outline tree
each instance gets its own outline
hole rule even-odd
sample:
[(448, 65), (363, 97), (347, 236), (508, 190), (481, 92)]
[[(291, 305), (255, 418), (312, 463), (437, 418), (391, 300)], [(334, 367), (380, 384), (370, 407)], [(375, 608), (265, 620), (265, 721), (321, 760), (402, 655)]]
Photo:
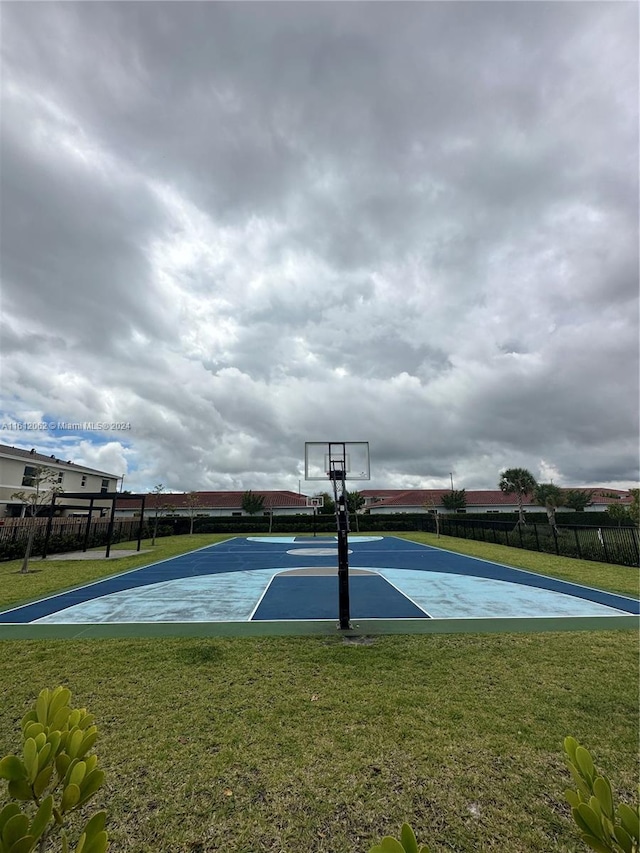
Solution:
[(572, 489), (564, 492), (564, 506), (579, 512), (584, 511), (586, 507), (592, 505), (593, 490), (580, 490)]
[(561, 488), (552, 483), (545, 484), (537, 484), (534, 493), (534, 499), (536, 503), (545, 507), (549, 523), (555, 533), (557, 533), (557, 527), (555, 517), (557, 509), (563, 505), (563, 493)]
[(264, 496), (256, 494), (254, 494), (250, 489), (243, 494), (242, 501), (242, 508), (248, 515), (254, 515), (263, 510), (264, 504)]
[(358, 512), (365, 504), (365, 497), (358, 491), (347, 492), (347, 506), (348, 512), (353, 514), (355, 519), (356, 532), (359, 532), (359, 527)]
[(518, 502), (519, 518), (519, 524), (525, 524), (523, 505), (524, 497), (532, 494), (536, 487), (537, 483), (534, 477), (527, 469), (521, 468), (506, 469), (500, 474), (499, 487), (505, 494), (515, 494)]
[(640, 493), (640, 489), (635, 488), (629, 490), (632, 500), (631, 504), (610, 504), (607, 508), (607, 514), (617, 521), (618, 526), (627, 525), (638, 525), (640, 522), (640, 503), (639, 499)]
[(451, 510), (465, 509), (467, 502), (466, 495), (466, 491), (464, 488), (460, 490), (453, 490), (449, 493), (442, 495), (441, 502), (444, 507)]
[(617, 522), (618, 526), (626, 526), (631, 524), (631, 514), (627, 505), (611, 504), (606, 508), (607, 515)]
[(161, 506), (160, 503), (160, 495), (164, 492), (164, 488), (163, 484), (157, 484), (152, 491), (152, 493), (156, 498), (155, 504), (154, 527), (151, 546), (155, 546), (157, 534), (159, 515)]
[(335, 503), (333, 497), (327, 492), (322, 492), (317, 494), (318, 497), (322, 496), (324, 499), (323, 506), (318, 509), (318, 515), (335, 515)]
[(433, 499), (434, 498), (429, 498), (424, 505), (425, 509), (432, 515), (434, 516), (436, 530), (436, 534), (437, 538), (440, 538), (440, 516), (438, 507)]
[(13, 493), (12, 498), (21, 501), (24, 505), (26, 513), (30, 519), (29, 530), (23, 562), (20, 573), (28, 573), (28, 567), (37, 528), (36, 517), (40, 508), (51, 502), (53, 496), (63, 491), (58, 482), (59, 475), (57, 471), (41, 466), (36, 466), (25, 484), (31, 491), (20, 491)]
[(198, 493), (193, 491), (191, 491), (186, 494), (186, 507), (190, 522), (189, 536), (193, 534), (194, 521), (197, 513), (197, 509), (201, 507), (200, 501), (200, 497)]
[(640, 524), (640, 488), (633, 488), (629, 490), (632, 497), (632, 502), (629, 508), (631, 519), (635, 525)]

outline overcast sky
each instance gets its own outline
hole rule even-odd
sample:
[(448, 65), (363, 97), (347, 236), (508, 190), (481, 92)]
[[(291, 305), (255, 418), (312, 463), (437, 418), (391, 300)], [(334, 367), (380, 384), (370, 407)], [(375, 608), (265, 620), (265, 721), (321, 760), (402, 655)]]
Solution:
[[(2, 3), (2, 425), (0, 443), (40, 450), (121, 475), (129, 489), (204, 489), (317, 488), (303, 479), (304, 441), (365, 439), (370, 445), (373, 487), (448, 487), (494, 488), (505, 467), (528, 467), (538, 479), (565, 485), (633, 485), (638, 479), (638, 4), (628, 2), (579, 2)], [(58, 428), (28, 433), (19, 425), (49, 423), (131, 424), (125, 431)]]

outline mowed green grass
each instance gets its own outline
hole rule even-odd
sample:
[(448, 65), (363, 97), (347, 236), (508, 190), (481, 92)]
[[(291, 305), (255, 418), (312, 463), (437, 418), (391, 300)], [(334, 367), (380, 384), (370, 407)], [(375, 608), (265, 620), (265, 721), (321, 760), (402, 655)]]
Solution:
[[(97, 747), (108, 781), (94, 805), (108, 809), (112, 851), (202, 853), (206, 851), (296, 853), (301, 850), (353, 853), (365, 850), (384, 833), (397, 834), (403, 819), (411, 821), (419, 837), (438, 851), (583, 851), (562, 795), (570, 780), (561, 758), (563, 738), (570, 733), (586, 745), (624, 799), (631, 800), (638, 777), (638, 636), (635, 630), (533, 634), (388, 636), (356, 643), (340, 637), (51, 641), (1, 641), (0, 755), (19, 749), (18, 721), (43, 686), (68, 685), (78, 703), (95, 712), (101, 732)], [(609, 588), (615, 589), (619, 568), (599, 565)], [(437, 544), (460, 548), (484, 544), (442, 539)], [(55, 576), (67, 586), (81, 581), (62, 574)], [(160, 549), (180, 547), (175, 541), (159, 540)], [(508, 549), (511, 565), (525, 553)], [(92, 566), (75, 564), (73, 571), (90, 571)]]

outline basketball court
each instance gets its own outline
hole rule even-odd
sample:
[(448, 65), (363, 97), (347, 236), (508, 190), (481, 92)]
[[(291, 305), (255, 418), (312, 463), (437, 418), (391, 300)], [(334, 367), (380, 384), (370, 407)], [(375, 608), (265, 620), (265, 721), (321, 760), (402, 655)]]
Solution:
[[(338, 536), (238, 537), (1, 612), (0, 637), (24, 637), (314, 634), (339, 632)], [(637, 627), (640, 610), (639, 601), (391, 536), (348, 536), (350, 620), (349, 631), (361, 634), (604, 629)]]
[[(0, 612), (0, 637), (161, 636), (259, 635), (263, 634), (408, 633), (566, 630), (636, 627), (640, 605), (636, 600), (390, 536), (349, 535), (347, 481), (370, 479), (369, 442), (306, 442), (305, 447), (305, 479), (327, 483), (333, 491), (337, 534), (333, 536), (260, 536), (238, 537)], [(321, 498), (312, 498), (314, 532), (316, 510), (323, 505)]]

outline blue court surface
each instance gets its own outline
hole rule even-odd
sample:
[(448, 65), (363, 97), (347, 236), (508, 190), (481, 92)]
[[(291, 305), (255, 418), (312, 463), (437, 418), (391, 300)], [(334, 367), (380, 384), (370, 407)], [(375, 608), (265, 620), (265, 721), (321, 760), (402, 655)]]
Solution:
[[(18, 636), (5, 631), (11, 626), (68, 628), (48, 636), (108, 635), (136, 634), (173, 633), (169, 628), (182, 626), (180, 633), (311, 633), (336, 629), (338, 610), (337, 545), (336, 537), (257, 537), (235, 538), (17, 607), (0, 613), (0, 636)], [(349, 536), (350, 610), (353, 629), (387, 632), (424, 632), (460, 630), (564, 630), (576, 628), (622, 628), (637, 625), (640, 608), (638, 600), (582, 586), (391, 536), (354, 536)], [(47, 635), (28, 630), (20, 636)]]

